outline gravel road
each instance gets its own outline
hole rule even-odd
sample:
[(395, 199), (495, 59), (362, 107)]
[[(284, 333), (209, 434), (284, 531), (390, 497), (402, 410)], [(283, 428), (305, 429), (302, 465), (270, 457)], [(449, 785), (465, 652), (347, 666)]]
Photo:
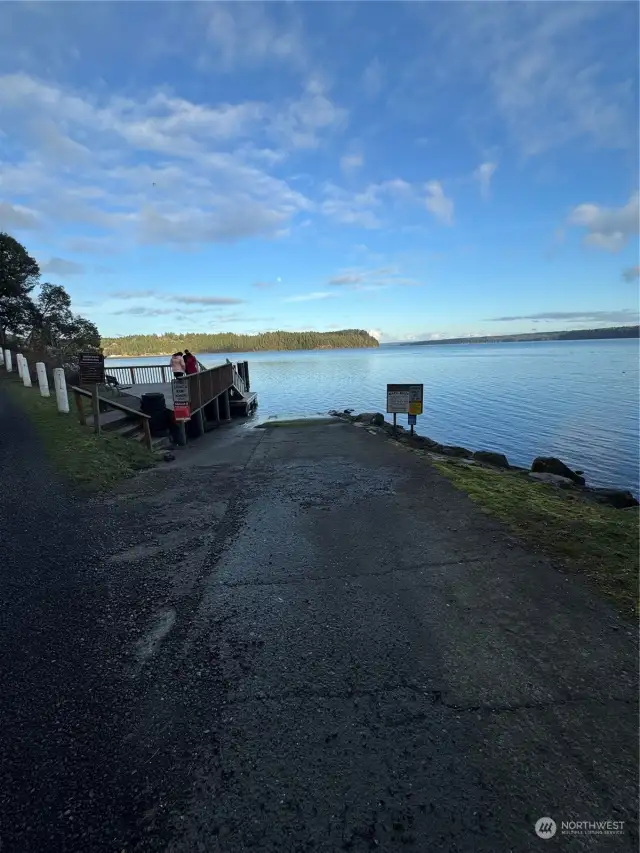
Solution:
[[(637, 849), (637, 653), (634, 630), (586, 587), (520, 546), (418, 456), (351, 425), (220, 431), (188, 446), (174, 463), (138, 476), (107, 497), (81, 500), (52, 472), (23, 416), (0, 396), (0, 462), (2, 474), (2, 609), (0, 849), (3, 853), (142, 851), (233, 853), (244, 851), (467, 851), (473, 853), (538, 851), (554, 845), (568, 851)], [(622, 820), (623, 833), (613, 836), (561, 835), (561, 820)], [(533, 824), (543, 815), (555, 819), (559, 828), (552, 842), (537, 838)]]

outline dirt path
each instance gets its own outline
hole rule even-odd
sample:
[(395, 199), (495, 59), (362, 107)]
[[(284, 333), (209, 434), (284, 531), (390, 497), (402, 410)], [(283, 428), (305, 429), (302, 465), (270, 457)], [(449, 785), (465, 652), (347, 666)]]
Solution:
[[(93, 634), (91, 654), (106, 661), (91, 719), (78, 735), (103, 750), (100, 804), (102, 826), (78, 812), (71, 832), (62, 807), (80, 786), (75, 764), (41, 762), (42, 788), (62, 792), (44, 819), (20, 809), (11, 826), (12, 790), (2, 796), (3, 850), (135, 850), (220, 853), (250, 851), (533, 851), (545, 844), (532, 831), (536, 819), (625, 821), (622, 836), (555, 839), (566, 850), (635, 850), (636, 719), (636, 661), (633, 632), (605, 603), (537, 557), (526, 552), (422, 460), (347, 424), (209, 435), (169, 466), (141, 475), (95, 509), (110, 556), (104, 561), (85, 560), (96, 581), (95, 609), (110, 616)], [(85, 677), (57, 689), (49, 674), (48, 690), (74, 703)], [(88, 661), (75, 627), (68, 633), (81, 672)], [(15, 755), (28, 748), (31, 731), (16, 728)], [(68, 590), (82, 614), (85, 588)], [(30, 682), (16, 666), (11, 677), (28, 691)], [(42, 635), (33, 644), (33, 658), (49, 644)], [(28, 719), (45, 733), (50, 722)], [(91, 734), (106, 726), (102, 740)]]

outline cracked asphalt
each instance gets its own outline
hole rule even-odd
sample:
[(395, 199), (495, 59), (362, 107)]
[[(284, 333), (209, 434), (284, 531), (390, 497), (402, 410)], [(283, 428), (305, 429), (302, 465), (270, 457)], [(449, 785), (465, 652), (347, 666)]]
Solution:
[[(0, 707), (3, 722), (0, 803), (1, 851), (150, 851), (218, 853), (312, 851), (537, 851), (553, 846), (569, 851), (637, 850), (637, 650), (634, 630), (589, 589), (521, 546), (421, 458), (382, 437), (342, 423), (277, 429), (221, 430), (187, 447), (175, 463), (142, 474), (105, 498), (79, 501), (48, 467), (35, 439), (7, 403), (0, 405), (3, 529)], [(538, 839), (532, 827), (542, 815), (561, 820), (623, 820), (621, 835)]]

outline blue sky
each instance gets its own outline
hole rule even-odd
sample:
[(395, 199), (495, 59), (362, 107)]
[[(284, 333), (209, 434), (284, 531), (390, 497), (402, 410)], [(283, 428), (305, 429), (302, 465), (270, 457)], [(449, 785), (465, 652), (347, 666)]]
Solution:
[(634, 3), (159, 3), (25, 3), (0, 4), (0, 228), (19, 238), (40, 261), (44, 280), (65, 284), (77, 310), (95, 321), (103, 334), (365, 328), (388, 340), (599, 326), (634, 322), (638, 308), (638, 6)]

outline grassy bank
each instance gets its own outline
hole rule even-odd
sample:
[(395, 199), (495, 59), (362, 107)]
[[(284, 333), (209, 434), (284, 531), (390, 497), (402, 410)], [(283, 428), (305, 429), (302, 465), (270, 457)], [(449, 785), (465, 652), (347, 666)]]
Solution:
[(486, 511), (500, 519), (528, 544), (556, 559), (560, 559), (568, 569), (582, 575), (612, 600), (621, 611), (629, 616), (638, 612), (638, 513), (636, 509), (619, 510), (586, 501), (570, 491), (558, 490), (548, 485), (531, 481), (526, 475), (439, 460), (435, 466)]
[(0, 381), (0, 385), (25, 412), (33, 424), (42, 441), (48, 455), (56, 468), (82, 488), (93, 490), (104, 489), (154, 464), (154, 456), (137, 442), (104, 433), (99, 437), (94, 434), (91, 428), (81, 426), (73, 411), (67, 415), (58, 413), (55, 397), (42, 398), (37, 388), (26, 388), (13, 378), (3, 377)]

